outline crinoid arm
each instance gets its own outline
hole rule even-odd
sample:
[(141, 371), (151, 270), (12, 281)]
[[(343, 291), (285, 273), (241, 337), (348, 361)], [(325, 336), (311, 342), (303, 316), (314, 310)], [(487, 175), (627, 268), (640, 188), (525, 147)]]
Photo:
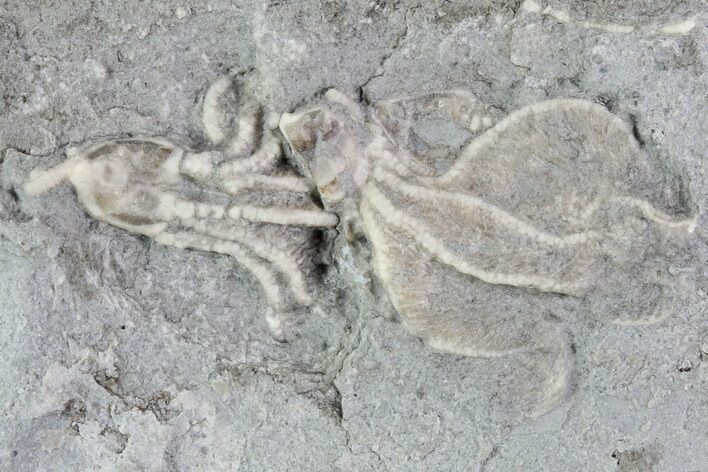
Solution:
[[(46, 191), (66, 179), (71, 183), (82, 205), (92, 217), (131, 232), (148, 236), (163, 244), (178, 247), (185, 247), (231, 255), (245, 269), (251, 271), (262, 286), (268, 304), (267, 321), (275, 337), (284, 340), (284, 322), (290, 307), (312, 304), (314, 287), (311, 281), (319, 229), (338, 225), (338, 217), (322, 209), (309, 193), (313, 188), (289, 169), (280, 169), (273, 175), (235, 172), (232, 163), (225, 159), (226, 154), (218, 151), (192, 152), (177, 146), (163, 138), (132, 138), (100, 142), (83, 148), (70, 150), (66, 161), (50, 169), (32, 174), (26, 186), (27, 193), (33, 195)], [(250, 157), (237, 162), (242, 165)], [(216, 100), (207, 96), (207, 102)], [(260, 158), (250, 161), (258, 164)], [(268, 144), (274, 149), (275, 141)]]
[[(233, 77), (228, 74), (216, 80), (207, 90), (202, 100), (201, 113), (201, 122), (205, 135), (213, 144), (218, 145), (225, 143), (229, 153), (235, 156), (247, 156), (251, 154), (255, 146), (261, 112), (260, 106), (238, 95), (239, 90), (235, 86)], [(240, 105), (240, 114), (235, 120), (232, 108)]]
[(226, 158), (218, 165), (212, 167), (215, 178), (225, 178), (235, 174), (254, 173), (262, 173), (273, 170), (281, 156), (280, 140), (273, 131), (277, 127), (278, 115), (264, 113), (262, 107), (246, 94), (242, 84), (233, 76), (228, 74), (221, 77), (208, 88), (201, 103), (201, 123), (205, 134), (212, 143), (220, 148)]
[(373, 268), (408, 330), (436, 349), (462, 355), (487, 358), (510, 357), (525, 365), (516, 378), (511, 380), (506, 395), (531, 417), (537, 417), (557, 407), (569, 394), (573, 367), (568, 340), (558, 322), (544, 316), (537, 294), (527, 291), (513, 291), (502, 285), (487, 283), (452, 268), (435, 256), (411, 234), (400, 229), (388, 216), (381, 213), (368, 199), (362, 203), (361, 212), (365, 229), (373, 248)]
[(531, 105), (514, 112), (473, 141), (462, 153), (449, 171), (437, 178), (420, 180), (441, 192), (475, 196), (545, 233), (560, 236), (577, 234), (590, 236), (594, 244), (579, 243), (577, 250), (568, 247), (569, 251), (578, 255), (572, 264), (579, 269), (584, 266), (593, 268), (586, 274), (588, 290), (584, 292), (587, 300), (594, 300), (592, 313), (608, 321), (622, 320), (631, 323), (660, 319), (671, 310), (665, 307), (675, 281), (667, 275), (657, 278), (678, 254), (681, 242), (696, 226), (696, 213), (681, 177), (652, 159), (640, 147), (628, 125), (601, 106), (584, 100), (557, 99)]
[(179, 248), (190, 248), (203, 251), (214, 252), (231, 256), (240, 264), (256, 277), (264, 292), (269, 305), (269, 312), (266, 319), (272, 335), (279, 340), (285, 340), (285, 334), (281, 319), (273, 314), (283, 309), (283, 301), (275, 274), (269, 269), (268, 265), (249, 255), (247, 250), (236, 242), (211, 237), (199, 232), (189, 232), (183, 231), (174, 233), (164, 232), (159, 234), (154, 238), (158, 243)]
[[(362, 212), (366, 232), (374, 247), (375, 259), (380, 261), (397, 248), (412, 244), (439, 269), (438, 275), (421, 278), (418, 287), (425, 295), (410, 292), (418, 278), (403, 282), (386, 275), (386, 270), (416, 258), (410, 255), (376, 264), (388, 293), (398, 302), (401, 314), (411, 326), (424, 325), (421, 336), (432, 339), (430, 332), (446, 330), (456, 333), (431, 343), (459, 352), (466, 339), (477, 349), (484, 353), (483, 343), (472, 330), (452, 330), (443, 320), (454, 314), (454, 324), (464, 326), (463, 312), (451, 310), (443, 297), (438, 304), (430, 303), (430, 292), (449, 285), (443, 267), (452, 275), (468, 277), (467, 291), (492, 290), (489, 286), (500, 286), (524, 299), (529, 289), (577, 298), (579, 310), (605, 321), (623, 324), (655, 323), (667, 317), (676, 294), (676, 283), (666, 270), (679, 255), (682, 238), (695, 228), (695, 216), (684, 201), (668, 202), (664, 195), (679, 195), (680, 191), (662, 192), (664, 182), (676, 182), (675, 178), (666, 178), (650, 161), (622, 121), (599, 106), (579, 100), (557, 100), (533, 105), (514, 113), (469, 144), (449, 171), (437, 177), (402, 177), (384, 166), (377, 167), (363, 192)], [(504, 346), (504, 341), (494, 342), (488, 346)], [(499, 314), (489, 320), (505, 319)], [(410, 300), (418, 300), (411, 309)]]
[(493, 116), (488, 110), (472, 93), (462, 90), (445, 90), (417, 96), (386, 100), (377, 103), (371, 117), (378, 125), (389, 142), (393, 144), (399, 159), (397, 173), (424, 176), (438, 175), (456, 159), (461, 148), (478, 134), (491, 126), (494, 120)]
[(374, 174), (375, 181), (365, 187), (364, 196), (367, 203), (386, 219), (388, 223), (409, 234), (431, 254), (454, 270), (473, 276), (485, 282), (577, 296), (582, 296), (589, 288), (589, 279), (595, 269), (592, 258), (585, 256), (593, 254), (595, 233), (588, 231), (556, 235), (539, 229), (478, 197), (462, 193), (447, 192), (439, 189), (409, 183), (380, 167)]
[(308, 187), (294, 175), (290, 173), (283, 175), (278, 166), (282, 153), (280, 139), (274, 131), (277, 127), (277, 118), (272, 114), (264, 114), (261, 106), (245, 96), (240, 84), (233, 75), (228, 74), (221, 77), (210, 86), (202, 98), (200, 111), (201, 127), (214, 148), (201, 152), (187, 152), (180, 169), (183, 174), (204, 184), (231, 194), (236, 194), (257, 187), (273, 187), (296, 191), (310, 191)]
[(262, 222), (253, 223), (241, 218), (230, 218), (227, 211), (217, 206), (207, 207), (202, 204), (192, 205), (189, 201), (177, 202), (170, 228), (153, 237), (158, 243), (178, 247), (185, 247), (230, 255), (244, 268), (251, 272), (262, 286), (269, 308), (266, 314), (271, 333), (279, 340), (285, 340), (284, 323), (290, 308), (295, 305), (306, 306), (312, 304), (314, 287), (310, 279), (316, 250), (313, 244), (316, 240), (311, 227)]
[(668, 201), (665, 194), (682, 196), (685, 192), (666, 192), (668, 180), (660, 166), (643, 151), (627, 124), (602, 106), (585, 100), (571, 99), (555, 99), (530, 105), (513, 112), (477, 138), (464, 149), (451, 168), (438, 178), (432, 179), (431, 184), (453, 191), (463, 191), (485, 196), (488, 201), (548, 229), (575, 224), (579, 220), (563, 218), (563, 212), (572, 213), (571, 205), (583, 206), (589, 215), (598, 200), (624, 198), (631, 199), (647, 214), (661, 214), (688, 229), (693, 227), (695, 209), (688, 207), (690, 200)]
[[(445, 90), (416, 96), (385, 100), (377, 103), (375, 115), (387, 129), (401, 133), (410, 133), (416, 115), (427, 114), (437, 114), (441, 117), (449, 118), (459, 126), (468, 129), (472, 132), (482, 131), (490, 127), (493, 123), (493, 117), (487, 111), (485, 106), (481, 104), (475, 95), (465, 90)], [(401, 134), (400, 138), (405, 138), (406, 134)]]

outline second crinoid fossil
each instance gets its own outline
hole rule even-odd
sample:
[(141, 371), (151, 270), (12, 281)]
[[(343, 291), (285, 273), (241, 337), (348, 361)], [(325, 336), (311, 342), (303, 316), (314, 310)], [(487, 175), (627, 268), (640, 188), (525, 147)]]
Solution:
[[(290, 302), (308, 306), (312, 301), (312, 285), (309, 281), (313, 258), (313, 231), (319, 227), (331, 227), (337, 224), (338, 216), (322, 210), (311, 196), (312, 184), (281, 163), (281, 143), (277, 132), (278, 116), (266, 112), (238, 91), (231, 76), (224, 76), (213, 84), (204, 96), (200, 115), (204, 131), (211, 144), (206, 150), (194, 151), (161, 137), (115, 139), (69, 149), (65, 161), (47, 170), (33, 171), (25, 188), (28, 195), (40, 194), (65, 180), (69, 181), (87, 212), (98, 220), (151, 238), (164, 245), (222, 253), (233, 257), (256, 277), (263, 288), (269, 307), (266, 319), (274, 338), (284, 339), (283, 321)], [(241, 112), (235, 119), (227, 110), (236, 104)]]

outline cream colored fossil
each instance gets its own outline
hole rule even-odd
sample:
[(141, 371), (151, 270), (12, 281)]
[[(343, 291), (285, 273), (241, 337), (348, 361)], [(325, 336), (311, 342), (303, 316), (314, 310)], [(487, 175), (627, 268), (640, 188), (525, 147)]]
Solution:
[[(214, 148), (198, 153), (161, 138), (119, 139), (67, 151), (67, 160), (48, 170), (33, 172), (25, 190), (30, 195), (39, 195), (67, 178), (90, 216), (166, 245), (229, 254), (260, 281), (271, 309), (266, 319), (275, 337), (284, 338), (283, 317), (288, 301), (306, 305), (313, 300), (308, 274), (312, 262), (313, 230), (338, 225), (349, 241), (365, 236), (373, 248), (373, 268), (409, 331), (433, 347), (457, 354), (482, 357), (512, 356), (525, 366), (519, 377), (517, 397), (533, 417), (553, 409), (569, 394), (573, 361), (571, 343), (560, 319), (578, 313), (619, 324), (633, 325), (659, 322), (670, 314), (674, 281), (667, 270), (683, 236), (694, 230), (697, 218), (682, 181), (651, 161), (622, 120), (595, 103), (570, 99), (549, 100), (519, 109), (494, 124), (496, 114), (465, 91), (448, 91), (365, 106), (332, 89), (325, 96), (325, 103), (300, 113), (262, 116), (260, 108), (240, 96), (240, 117), (232, 124), (224, 97), (233, 91), (233, 79), (224, 76), (204, 96), (201, 121)], [(286, 138), (305, 178), (278, 163), (281, 151), (278, 128)], [(316, 189), (325, 206), (322, 210), (309, 194)]]
[(104, 141), (82, 148), (68, 149), (66, 161), (47, 170), (33, 171), (25, 187), (27, 195), (38, 195), (67, 179), (72, 184), (80, 201), (91, 216), (101, 221), (151, 238), (164, 245), (210, 251), (230, 255), (253, 274), (263, 287), (269, 306), (266, 319), (273, 335), (279, 339), (284, 339), (283, 320), (289, 297), (299, 304), (308, 305), (312, 300), (312, 288), (308, 281), (314, 228), (336, 226), (337, 216), (322, 210), (310, 196), (312, 183), (280, 165), (281, 144), (277, 131), (277, 116), (264, 116), (260, 107), (241, 98), (241, 116), (232, 124), (226, 111), (226, 95), (233, 91), (232, 77), (225, 76), (212, 85), (204, 96), (201, 117), (205, 133), (214, 145), (213, 149), (197, 152), (179, 146), (164, 138), (135, 138)]
[[(670, 313), (671, 277), (667, 271), (675, 242), (695, 228), (697, 219), (684, 191), (665, 194), (667, 176), (653, 166), (624, 122), (599, 105), (574, 99), (549, 100), (519, 109), (492, 126), (490, 114), (468, 94), (452, 91), (411, 99), (386, 101), (368, 108), (331, 89), (324, 104), (304, 112), (284, 115), (279, 127), (322, 195), (325, 208), (339, 214), (351, 229), (351, 239), (361, 230), (372, 245), (374, 270), (409, 331), (437, 349), (459, 354), (483, 357), (516, 355), (540, 376), (536, 388), (520, 385), (521, 400), (535, 403), (528, 412), (535, 417), (557, 406), (570, 390), (571, 347), (557, 313), (589, 313), (598, 318), (621, 324), (657, 323)], [(446, 117), (469, 135), (459, 151), (425, 138), (424, 122)]]
[[(550, 17), (562, 24), (574, 24), (583, 28), (608, 32), (625, 34), (639, 31), (650, 33), (657, 33), (669, 35), (683, 35), (687, 34), (695, 28), (697, 24), (697, 20), (696, 16), (692, 16), (676, 21), (672, 21), (661, 24), (656, 23), (642, 24), (619, 23), (613, 22), (598, 21), (590, 19), (581, 20), (573, 17), (574, 15), (567, 11), (555, 8), (550, 5), (543, 6), (534, 0), (526, 0), (520, 5), (521, 11), (528, 13), (537, 14)], [(627, 9), (624, 5), (622, 9)]]

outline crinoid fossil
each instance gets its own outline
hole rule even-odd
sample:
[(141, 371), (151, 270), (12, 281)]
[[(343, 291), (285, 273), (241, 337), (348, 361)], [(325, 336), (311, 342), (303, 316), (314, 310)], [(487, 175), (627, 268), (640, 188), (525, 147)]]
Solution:
[[(563, 317), (586, 314), (609, 322), (632, 325), (658, 322), (670, 314), (674, 282), (667, 270), (683, 236), (693, 231), (697, 220), (684, 183), (660, 168), (642, 151), (627, 124), (600, 105), (578, 99), (557, 99), (534, 104), (513, 112), (493, 126), (491, 114), (469, 94), (455, 90), (416, 98), (385, 101), (370, 107), (357, 103), (335, 90), (328, 91), (323, 104), (306, 111), (282, 116), (280, 128), (319, 191), (327, 210), (339, 213), (352, 239), (361, 231), (373, 248), (373, 268), (409, 331), (436, 348), (453, 353), (480, 357), (515, 356), (537, 375), (536, 387), (520, 385), (520, 393), (532, 406), (527, 411), (535, 417), (557, 406), (568, 395), (572, 365), (571, 345), (561, 321)], [(440, 126), (446, 119), (452, 126)]]
[[(27, 195), (36, 195), (44, 192), (66, 179), (72, 184), (80, 201), (91, 216), (101, 221), (151, 238), (164, 245), (228, 254), (255, 276), (262, 286), (270, 308), (266, 316), (270, 330), (277, 339), (284, 339), (283, 321), (289, 300), (306, 305), (312, 302), (312, 288), (307, 277), (311, 269), (313, 232), (317, 227), (332, 227), (338, 223), (337, 216), (322, 210), (311, 197), (312, 184), (280, 163), (282, 149), (277, 129), (278, 116), (264, 114), (261, 107), (242, 96), (236, 96), (232, 77), (224, 76), (212, 85), (203, 98), (201, 118), (205, 133), (214, 146), (200, 153), (177, 145), (165, 138), (134, 138), (103, 141), (78, 149), (68, 149), (66, 161), (48, 170), (33, 171), (25, 188)], [(240, 116), (234, 121), (226, 111), (232, 101), (240, 104)]]
[[(260, 281), (271, 310), (266, 318), (275, 338), (284, 339), (283, 319), (288, 303), (309, 304), (312, 300), (313, 233), (320, 227), (338, 227), (350, 242), (363, 236), (371, 243), (373, 269), (409, 331), (435, 348), (457, 354), (481, 357), (517, 356), (535, 382), (519, 382), (519, 394), (533, 417), (557, 407), (569, 392), (573, 359), (563, 320), (580, 314), (613, 323), (635, 325), (659, 322), (672, 312), (675, 282), (666, 269), (681, 250), (681, 240), (694, 229), (698, 218), (683, 180), (643, 152), (626, 123), (600, 105), (577, 99), (555, 99), (527, 106), (494, 123), (494, 114), (465, 91), (450, 91), (363, 105), (332, 89), (326, 93), (324, 102), (306, 111), (282, 115), (268, 114), (242, 94), (234, 96), (234, 80), (226, 75), (205, 93), (201, 113), (204, 130), (213, 147), (197, 153), (163, 138), (135, 138), (106, 141), (67, 151), (67, 159), (51, 169), (33, 172), (24, 190), (31, 196), (41, 193), (67, 179), (91, 217), (166, 244), (231, 255)], [(281, 163), (280, 128), (305, 178)], [(226, 106), (235, 100), (240, 107), (239, 119), (231, 120)], [(311, 196), (316, 188), (324, 208)]]

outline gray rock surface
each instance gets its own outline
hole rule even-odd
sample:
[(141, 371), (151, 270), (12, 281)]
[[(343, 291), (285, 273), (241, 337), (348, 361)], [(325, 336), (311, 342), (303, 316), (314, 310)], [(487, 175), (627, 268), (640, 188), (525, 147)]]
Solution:
[[(532, 1), (431, 2), (310, 0), (294, 2), (127, 0), (117, 2), (0, 0), (0, 375), (0, 470), (261, 470), (708, 471), (708, 166), (706, 6), (701, 0), (624, 2)], [(164, 135), (194, 146), (204, 142), (194, 119), (195, 102), (210, 83), (229, 70), (243, 73), (259, 100), (282, 112), (305, 106), (332, 86), (370, 102), (452, 88), (470, 90), (500, 115), (546, 98), (571, 97), (598, 101), (631, 124), (645, 151), (685, 173), (699, 214), (698, 226), (687, 247), (689, 266), (668, 268), (685, 288), (673, 314), (661, 324), (627, 328), (580, 317), (563, 320), (573, 340), (575, 369), (573, 395), (560, 407), (536, 420), (525, 419), (515, 388), (522, 373), (518, 358), (478, 359), (436, 352), (408, 334), (397, 320), (370, 268), (367, 241), (349, 243), (332, 232), (327, 238), (327, 263), (315, 307), (298, 311), (288, 344), (272, 340), (263, 321), (264, 301), (256, 281), (227, 257), (168, 248), (88, 218), (67, 185), (39, 198), (26, 198), (21, 189), (31, 169), (62, 161), (66, 147), (105, 137)]]

